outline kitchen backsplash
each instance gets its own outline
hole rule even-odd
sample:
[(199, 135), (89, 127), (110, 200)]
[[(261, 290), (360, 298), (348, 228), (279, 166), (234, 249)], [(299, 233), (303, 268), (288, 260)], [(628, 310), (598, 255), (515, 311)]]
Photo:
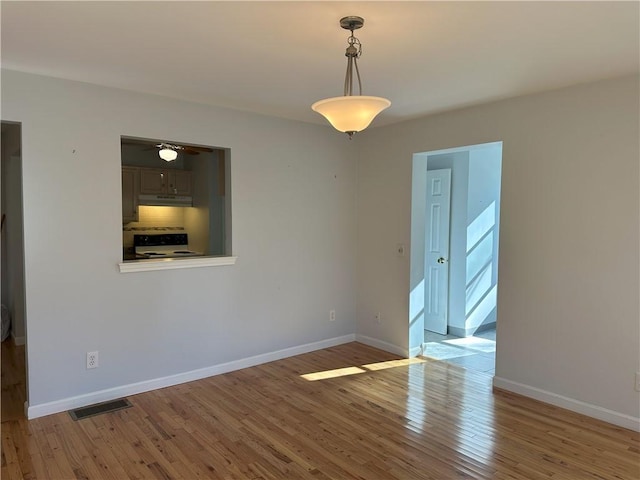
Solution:
[(157, 226), (149, 227), (142, 226), (136, 227), (131, 227), (127, 225), (123, 227), (123, 232), (127, 232), (131, 231), (131, 232), (162, 231), (184, 231), (184, 227)]
[(147, 232), (152, 233), (157, 233), (160, 231), (170, 231), (173, 233), (178, 233), (185, 230), (184, 225), (184, 213), (185, 209), (180, 207), (167, 207), (139, 206), (139, 221), (130, 223), (123, 225), (123, 247), (133, 247), (133, 235)]

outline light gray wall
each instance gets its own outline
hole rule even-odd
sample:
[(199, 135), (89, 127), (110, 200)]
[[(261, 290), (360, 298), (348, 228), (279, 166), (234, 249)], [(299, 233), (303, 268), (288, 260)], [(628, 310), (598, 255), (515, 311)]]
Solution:
[[(481, 326), (495, 324), (497, 307), (496, 300), (498, 285), (498, 256), (499, 236), (502, 147), (499, 143), (472, 148), (469, 152), (468, 196), (467, 200), (466, 223), (470, 231), (476, 231), (474, 220), (482, 225), (481, 233), (485, 231), (485, 219), (493, 218), (493, 222), (486, 225), (488, 230), (484, 237), (475, 245), (467, 245), (465, 240), (466, 276), (465, 280), (466, 292), (465, 335), (471, 335)], [(485, 269), (477, 274), (480, 265), (486, 265)], [(468, 232), (465, 227), (465, 237)]]
[[(358, 196), (358, 334), (374, 337), (403, 349), (410, 348), (408, 330), (409, 256), (398, 259), (393, 246), (410, 238), (412, 174), (413, 154), (503, 140), (502, 186), (498, 312), (497, 376), (508, 381), (572, 399), (637, 419), (640, 415), (640, 394), (634, 390), (634, 373), (640, 369), (639, 278), (639, 213), (638, 76), (632, 76), (498, 102), (365, 131), (359, 135)], [(376, 310), (388, 312), (382, 325), (377, 325), (369, 315)]]
[[(353, 334), (355, 330), (356, 170), (355, 144), (327, 127), (305, 124), (80, 83), (8, 71), (2, 71), (2, 119), (23, 122), (24, 215), (30, 407), (111, 388), (177, 374), (300, 345)], [(169, 138), (186, 143), (230, 147), (232, 155), (233, 254), (239, 256), (235, 266), (120, 274), (117, 266), (121, 259), (121, 212), (120, 135), (148, 138)], [(100, 368), (85, 369), (85, 352), (99, 350)], [(329, 309), (336, 309), (337, 320), (329, 323)]]

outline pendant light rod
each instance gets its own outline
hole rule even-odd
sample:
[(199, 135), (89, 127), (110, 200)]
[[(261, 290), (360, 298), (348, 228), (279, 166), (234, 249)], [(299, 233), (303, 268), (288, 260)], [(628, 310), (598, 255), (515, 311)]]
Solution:
[[(345, 54), (347, 58), (347, 67), (344, 84), (344, 96), (329, 98), (315, 102), (310, 108), (325, 117), (334, 128), (347, 134), (350, 139), (356, 133), (365, 129), (381, 111), (389, 107), (391, 103), (387, 98), (368, 96), (362, 96), (362, 84), (357, 61), (362, 53), (362, 47), (360, 41), (354, 35), (354, 31), (364, 26), (364, 18), (357, 16), (350, 16), (340, 19), (340, 26), (344, 29), (349, 30), (351, 34), (348, 39), (348, 44)], [(358, 95), (354, 95), (353, 87), (354, 79), (354, 69), (358, 84)]]
[(362, 85), (358, 67), (357, 60), (362, 55), (362, 47), (360, 41), (355, 37), (353, 33), (355, 29), (363, 28), (364, 22), (363, 17), (352, 16), (348, 17), (345, 17), (340, 20), (340, 24), (342, 28), (350, 30), (351, 34), (348, 40), (348, 46), (344, 55), (347, 57), (347, 68), (345, 77), (344, 96), (349, 96), (353, 95), (353, 71), (355, 67), (359, 90), (359, 95), (362, 95)]

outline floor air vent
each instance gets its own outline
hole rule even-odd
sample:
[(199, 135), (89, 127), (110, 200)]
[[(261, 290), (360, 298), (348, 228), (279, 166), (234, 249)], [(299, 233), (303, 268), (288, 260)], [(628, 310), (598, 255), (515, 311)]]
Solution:
[(88, 417), (111, 412), (131, 407), (133, 405), (126, 399), (118, 399), (75, 409), (69, 411), (70, 416), (77, 421)]

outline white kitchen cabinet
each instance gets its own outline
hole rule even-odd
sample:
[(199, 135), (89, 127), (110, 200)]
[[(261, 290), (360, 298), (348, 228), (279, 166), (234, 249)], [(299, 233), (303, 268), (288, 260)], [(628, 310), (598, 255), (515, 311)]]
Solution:
[(140, 194), (170, 194), (186, 196), (190, 196), (192, 192), (191, 183), (191, 171), (166, 169), (146, 168), (140, 168)]
[(167, 193), (188, 196), (192, 195), (192, 176), (191, 171), (181, 170), (168, 170), (168, 180), (169, 180)]
[(146, 168), (140, 168), (140, 194), (158, 194), (167, 193), (166, 187), (167, 181), (167, 171), (162, 169)]

